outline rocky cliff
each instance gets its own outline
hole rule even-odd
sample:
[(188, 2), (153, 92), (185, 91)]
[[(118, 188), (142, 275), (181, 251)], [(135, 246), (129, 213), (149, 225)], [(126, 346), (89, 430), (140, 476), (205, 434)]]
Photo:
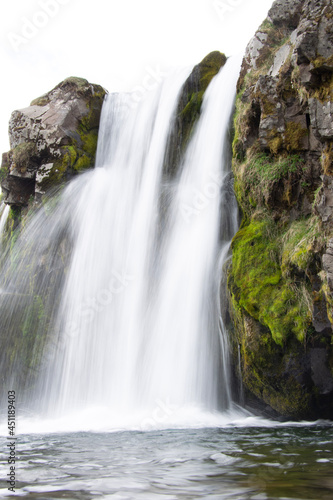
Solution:
[(232, 263), (228, 272), (228, 286), (231, 312), (230, 337), (235, 362), (240, 345), (242, 377), (248, 394), (288, 418), (304, 418), (333, 417), (333, 352), (332, 337), (333, 315), (333, 165), (333, 8), (331, 0), (276, 0), (267, 17), (247, 47), (238, 84), (233, 145), (233, 167), (236, 194), (242, 213), (242, 224), (232, 243)]
[(11, 150), (3, 155), (0, 175), (2, 190), (5, 196), (4, 201), (14, 207), (26, 207), (31, 197), (39, 198), (48, 189), (63, 181), (70, 179), (74, 175), (94, 165), (100, 115), (105, 92), (101, 86), (90, 84), (87, 80), (71, 77), (62, 82), (48, 93), (33, 101), (30, 106), (12, 113), (9, 124), (9, 133)]

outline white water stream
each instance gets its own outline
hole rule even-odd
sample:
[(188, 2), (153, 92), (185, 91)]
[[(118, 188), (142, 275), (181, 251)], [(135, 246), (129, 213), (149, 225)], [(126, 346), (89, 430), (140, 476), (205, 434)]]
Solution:
[(1, 247), (1, 240), (8, 217), (10, 208), (9, 205), (4, 205), (6, 204), (2, 203), (0, 205), (0, 249)]
[[(221, 264), (228, 251), (230, 239), (237, 226), (237, 209), (220, 212), (223, 183), (228, 180), (229, 167), (226, 142), (240, 61), (230, 60), (208, 88), (203, 105), (202, 113), (176, 180), (168, 182), (163, 176), (163, 165), (169, 132), (179, 93), (188, 72), (180, 72), (165, 81), (161, 88), (129, 115), (124, 117), (124, 97), (111, 95), (106, 101), (102, 115), (97, 167), (76, 203), (74, 218), (75, 233), (72, 260), (61, 304), (58, 321), (59, 340), (61, 348), (45, 379), (51, 413), (62, 416), (68, 411), (87, 411), (91, 408), (107, 408), (117, 422), (136, 414), (142, 423), (160, 404), (168, 412), (185, 414), (229, 410), (231, 402), (226, 345), (224, 337), (219, 330), (219, 287)], [(166, 203), (166, 191), (170, 197)]]
[[(35, 356), (43, 352), (43, 368), (39, 383), (32, 382), (29, 396), (30, 406), (43, 415), (45, 428), (81, 430), (215, 426), (246, 416), (232, 405), (227, 343), (219, 305), (219, 290), (223, 263), (227, 257), (231, 238), (237, 229), (237, 207), (230, 189), (230, 166), (228, 132), (241, 59), (228, 59), (225, 66), (213, 80), (205, 93), (201, 114), (176, 177), (171, 180), (165, 173), (166, 151), (180, 91), (191, 70), (179, 70), (166, 79), (159, 89), (149, 93), (136, 109), (131, 109), (123, 95), (109, 95), (104, 105), (101, 119), (96, 169), (73, 181), (60, 196), (55, 209), (35, 216), (17, 246), (18, 256), (13, 278), (7, 282), (2, 301), (9, 311), (21, 306), (24, 332), (31, 328), (32, 316), (26, 316), (24, 303), (31, 295), (31, 278), (35, 281), (33, 295), (38, 298), (29, 306), (37, 318)], [(49, 330), (46, 348), (42, 344), (45, 328)], [(50, 324), (44, 313), (44, 309), (53, 311)], [(65, 274), (60, 272), (61, 260), (67, 262)], [(29, 275), (24, 260), (29, 260)]]

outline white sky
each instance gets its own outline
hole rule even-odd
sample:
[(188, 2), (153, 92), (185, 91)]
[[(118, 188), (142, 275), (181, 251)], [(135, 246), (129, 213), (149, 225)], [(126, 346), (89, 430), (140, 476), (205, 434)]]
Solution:
[(0, 8), (0, 53), (2, 66), (0, 101), (0, 153), (9, 149), (7, 128), (10, 115), (13, 110), (28, 106), (31, 100), (47, 92), (68, 76), (78, 76), (103, 86), (109, 91), (131, 90), (137, 85), (142, 85), (148, 70), (165, 71), (174, 66), (198, 64), (203, 57), (213, 50), (219, 50), (229, 56), (241, 52), (266, 16), (273, 0), (73, 0), (2, 0)]

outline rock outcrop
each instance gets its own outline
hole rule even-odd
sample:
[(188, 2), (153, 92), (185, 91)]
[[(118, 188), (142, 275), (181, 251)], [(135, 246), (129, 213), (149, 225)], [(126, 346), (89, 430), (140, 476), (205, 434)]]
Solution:
[(164, 171), (166, 177), (171, 178), (176, 175), (183, 156), (195, 125), (200, 115), (204, 94), (209, 84), (213, 78), (225, 64), (227, 59), (225, 54), (215, 51), (207, 55), (199, 64), (195, 66), (182, 88), (177, 107), (174, 127), (169, 138)]
[(243, 216), (242, 225), (232, 244), (232, 263), (227, 274), (232, 321), (230, 338), (236, 363), (240, 345), (244, 383), (248, 393), (288, 418), (304, 418), (333, 417), (333, 349), (332, 342), (333, 310), (333, 166), (333, 6), (331, 0), (276, 0), (268, 16), (247, 47), (238, 84), (233, 147), (233, 168), (235, 179), (235, 190)]
[(106, 92), (101, 86), (92, 84), (83, 79), (71, 77), (63, 81), (48, 93), (33, 101), (29, 107), (13, 112), (10, 119), (9, 130), (11, 150), (3, 155), (0, 177), (2, 190), (5, 196), (4, 201), (8, 204), (19, 207), (27, 206), (31, 197), (39, 197), (49, 188), (94, 165), (100, 116), (103, 100)]

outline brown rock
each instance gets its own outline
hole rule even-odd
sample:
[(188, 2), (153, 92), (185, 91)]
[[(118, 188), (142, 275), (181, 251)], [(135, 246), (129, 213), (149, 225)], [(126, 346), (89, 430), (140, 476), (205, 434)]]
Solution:
[(9, 128), (11, 150), (3, 157), (2, 170), (4, 179), (2, 183), (2, 189), (5, 195), (4, 201), (8, 204), (23, 206), (27, 205), (31, 196), (41, 195), (49, 188), (69, 178), (85, 168), (93, 167), (97, 143), (97, 137), (100, 115), (105, 92), (103, 88), (97, 85), (90, 84), (87, 80), (72, 77), (65, 80), (55, 87), (52, 91), (33, 101), (29, 107), (13, 112), (10, 119)]

